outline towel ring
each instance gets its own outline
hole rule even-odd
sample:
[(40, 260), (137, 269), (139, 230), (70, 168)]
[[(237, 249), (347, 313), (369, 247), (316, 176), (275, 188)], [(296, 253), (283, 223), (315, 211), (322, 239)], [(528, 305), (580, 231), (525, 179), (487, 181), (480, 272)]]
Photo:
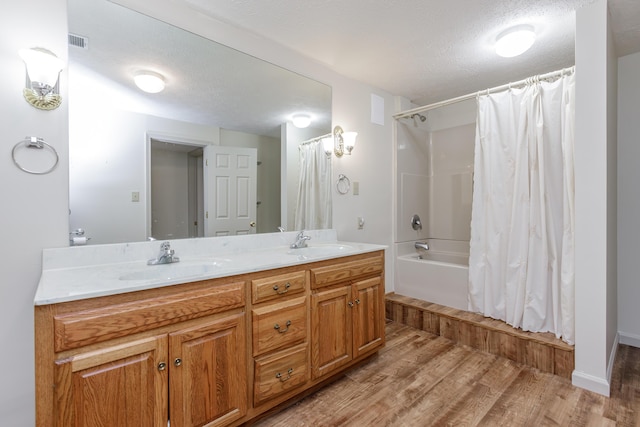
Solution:
[[(27, 136), (23, 140), (18, 142), (12, 149), (12, 159), (15, 165), (24, 172), (32, 174), (39, 175), (47, 174), (54, 170), (57, 166), (59, 161), (59, 157), (57, 152), (54, 147), (44, 141), (44, 139), (39, 137), (31, 137)], [(18, 162), (16, 158), (16, 150), (22, 145), (26, 146), (27, 148), (44, 149), (46, 148), (53, 152), (55, 156), (55, 161), (53, 165), (48, 169), (43, 171), (35, 171), (27, 169)]]
[(336, 185), (338, 193), (343, 195), (348, 193), (350, 190), (350, 182), (349, 178), (345, 175), (344, 174), (340, 174), (336, 183)]

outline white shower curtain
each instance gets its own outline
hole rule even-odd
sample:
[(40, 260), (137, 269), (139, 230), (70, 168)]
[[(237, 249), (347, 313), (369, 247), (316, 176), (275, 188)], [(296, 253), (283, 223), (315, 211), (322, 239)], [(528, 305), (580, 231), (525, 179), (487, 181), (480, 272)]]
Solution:
[(321, 141), (302, 144), (299, 147), (299, 160), (300, 172), (297, 201), (294, 221), (296, 230), (322, 229), (331, 228), (332, 224), (331, 170), (331, 158), (325, 154)]
[(574, 73), (550, 83), (534, 81), (525, 87), (494, 94), (479, 96), (476, 137), (469, 268), (469, 309), (506, 322), (527, 331), (550, 332), (572, 345), (574, 338), (574, 161)]

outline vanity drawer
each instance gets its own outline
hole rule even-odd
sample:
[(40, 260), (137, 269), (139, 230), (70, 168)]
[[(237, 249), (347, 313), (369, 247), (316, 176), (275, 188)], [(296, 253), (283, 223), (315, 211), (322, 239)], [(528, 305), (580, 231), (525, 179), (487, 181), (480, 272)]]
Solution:
[(245, 306), (245, 281), (221, 285), (215, 285), (196, 290), (181, 292), (171, 295), (160, 296), (132, 302), (107, 305), (103, 307), (55, 315), (53, 320), (54, 338), (54, 348), (56, 352), (75, 348), (160, 327), (178, 322), (205, 316)]
[(309, 377), (307, 344), (305, 343), (263, 358), (257, 359), (255, 365), (254, 406), (257, 406), (267, 400), (306, 383)]
[(384, 259), (382, 255), (378, 255), (363, 259), (335, 264), (311, 269), (311, 288), (314, 289), (354, 279), (362, 276), (382, 273), (384, 266)]
[(298, 272), (268, 277), (268, 278), (252, 280), (252, 302), (256, 304), (280, 298), (305, 291), (306, 281), (306, 271)]
[(307, 309), (306, 296), (266, 306), (253, 309), (252, 314), (253, 336), (253, 355), (256, 356), (306, 339), (307, 313)]

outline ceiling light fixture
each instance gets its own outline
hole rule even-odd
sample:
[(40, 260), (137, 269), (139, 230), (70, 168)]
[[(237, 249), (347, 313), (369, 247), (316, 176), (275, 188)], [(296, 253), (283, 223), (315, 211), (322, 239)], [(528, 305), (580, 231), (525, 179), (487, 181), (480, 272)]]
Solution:
[(162, 91), (165, 87), (165, 82), (163, 76), (157, 73), (149, 71), (144, 71), (136, 74), (134, 77), (135, 84), (142, 90), (149, 93), (157, 93)]
[(298, 128), (305, 128), (309, 126), (311, 122), (311, 118), (309, 115), (305, 114), (297, 114), (292, 117), (292, 119), (293, 125)]
[(508, 29), (499, 34), (496, 40), (495, 48), (497, 55), (504, 57), (514, 57), (520, 55), (529, 49), (535, 41), (536, 37), (533, 26), (527, 25), (518, 25)]

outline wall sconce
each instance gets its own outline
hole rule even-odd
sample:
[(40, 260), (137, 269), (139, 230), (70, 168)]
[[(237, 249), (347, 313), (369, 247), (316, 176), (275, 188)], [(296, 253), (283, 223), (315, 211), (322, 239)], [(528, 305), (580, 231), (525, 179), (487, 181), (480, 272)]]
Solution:
[(23, 90), (23, 94), (28, 103), (39, 109), (48, 110), (52, 110), (58, 107), (61, 103), (62, 99), (59, 93), (58, 82), (59, 84), (59, 73), (64, 67), (63, 61), (50, 51), (42, 48), (32, 48), (28, 49), (22, 49), (18, 52), (25, 64), (27, 73), (26, 80), (26, 84)]
[(333, 135), (322, 140), (325, 153), (330, 157), (332, 152), (338, 157), (342, 157), (344, 155), (350, 155), (355, 145), (357, 134), (357, 132), (344, 132), (340, 126), (335, 126), (333, 130)]

